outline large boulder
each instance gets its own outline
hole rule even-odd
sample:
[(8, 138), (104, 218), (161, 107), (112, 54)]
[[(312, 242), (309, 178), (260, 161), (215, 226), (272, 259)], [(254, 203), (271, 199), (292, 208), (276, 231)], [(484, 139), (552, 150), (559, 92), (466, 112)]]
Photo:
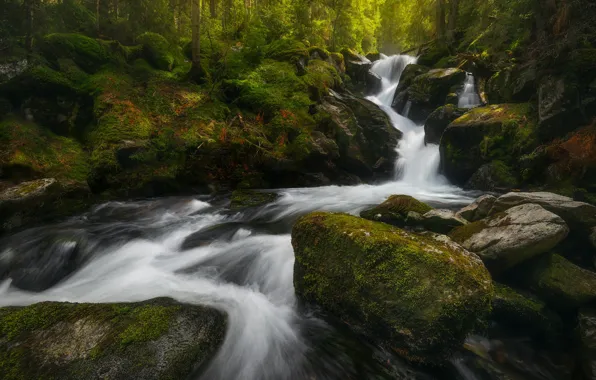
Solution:
[(461, 217), (470, 222), (474, 222), (483, 219), (488, 216), (491, 209), (492, 209), (493, 205), (497, 198), (491, 195), (486, 194), (482, 196), (477, 199), (471, 204), (465, 207), (456, 213), (457, 216)]
[(414, 212), (421, 215), (426, 213), (432, 210), (432, 207), (410, 196), (406, 195), (393, 195), (381, 204), (373, 208), (361, 212), (360, 216), (368, 220), (377, 221), (401, 227), (406, 226), (409, 212)]
[[(375, 178), (387, 178), (392, 175), (397, 154), (395, 149), (402, 135), (397, 129), (393, 127), (386, 113), (381, 110), (377, 105), (367, 100), (344, 94), (333, 93), (333, 96), (325, 97), (319, 109), (323, 116), (317, 128), (329, 138), (335, 141), (339, 150), (339, 159), (335, 160), (335, 165), (340, 169), (356, 175), (365, 181)], [(312, 163), (313, 169), (320, 168), (321, 160), (315, 157)]]
[(408, 88), (398, 93), (397, 90), (394, 106), (397, 112), (411, 119), (416, 123), (424, 123), (428, 116), (438, 107), (444, 105), (447, 96), (454, 85), (462, 85), (466, 77), (466, 73), (459, 69), (452, 68), (448, 69), (435, 69), (416, 77)]
[(495, 160), (480, 167), (467, 182), (464, 187), (465, 189), (498, 192), (509, 191), (519, 186), (519, 181), (511, 168), (506, 165), (503, 161)]
[(434, 232), (441, 234), (447, 234), (455, 228), (466, 225), (468, 222), (462, 218), (456, 215), (454, 211), (447, 209), (434, 209), (424, 214), (422, 217), (421, 225), (428, 230)]
[(464, 115), (467, 110), (459, 108), (453, 105), (446, 105), (438, 108), (430, 114), (426, 121), (424, 126), (425, 132), (425, 144), (439, 144), (444, 131), (453, 121)]
[(529, 333), (535, 336), (545, 338), (555, 333), (560, 330), (563, 324), (559, 316), (547, 307), (545, 303), (533, 295), (523, 291), (514, 289), (508, 286), (494, 282), (494, 286), (495, 292), (492, 304), (492, 308), (491, 319), (498, 323), (512, 328), (525, 334)]
[(315, 303), (355, 329), (363, 331), (372, 339), (410, 360), (422, 362), (430, 362), (444, 358), (452, 352), (489, 312), (493, 289), (490, 276), (478, 257), (466, 251), (445, 237), (441, 240), (426, 236), (414, 235), (386, 224), (373, 222), (345, 214), (334, 214), (317, 212), (304, 216), (297, 221), (292, 232), (292, 243), (295, 252), (294, 283), (298, 297), (304, 301)]
[(0, 310), (0, 373), (7, 375), (6, 379), (123, 379), (154, 380), (161, 379), (180, 379), (189, 377), (202, 365), (206, 364), (218, 349), (223, 340), (226, 329), (226, 316), (221, 312), (208, 307), (184, 305), (168, 299), (156, 299), (140, 303), (118, 304), (90, 304), (42, 303), (26, 307), (5, 307)]
[(512, 208), (506, 211), (456, 229), (450, 234), (451, 238), (467, 249), (479, 255), (492, 273), (499, 273), (531, 258), (548, 252), (552, 249), (566, 237), (569, 231), (563, 219), (538, 205), (532, 203)]
[(540, 205), (547, 210), (561, 217), (568, 224), (570, 228), (584, 231), (589, 234), (591, 228), (596, 226), (596, 206), (587, 203), (575, 201), (571, 198), (552, 193), (544, 192), (513, 192), (500, 196), (493, 205), (490, 214), (493, 215), (517, 206), (530, 203)]
[(450, 124), (444, 132), (440, 143), (441, 161), (442, 171), (450, 180), (459, 185), (463, 186), (482, 165), (498, 160), (510, 166), (516, 163), (516, 157), (527, 151), (532, 151), (535, 143), (533, 136), (535, 128), (529, 104), (503, 104), (490, 106), (474, 108)]
[(563, 311), (587, 305), (596, 301), (596, 273), (579, 267), (558, 254), (547, 254), (530, 261), (516, 269), (514, 276), (521, 283), (542, 299), (546, 301), (548, 305), (555, 309)]
[(173, 69), (175, 61), (169, 42), (164, 37), (159, 34), (150, 32), (145, 32), (136, 38), (137, 42), (143, 45), (143, 54), (145, 59), (152, 64), (155, 68), (166, 71), (170, 71)]

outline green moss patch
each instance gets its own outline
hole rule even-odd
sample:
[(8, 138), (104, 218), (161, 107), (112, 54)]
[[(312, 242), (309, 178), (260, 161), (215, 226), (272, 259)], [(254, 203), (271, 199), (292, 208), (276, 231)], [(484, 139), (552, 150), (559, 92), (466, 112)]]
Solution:
[(250, 207), (256, 207), (264, 205), (275, 201), (279, 196), (274, 193), (253, 191), (249, 190), (237, 190), (232, 193), (230, 208), (233, 210), (237, 210)]
[(71, 59), (79, 66), (88, 71), (94, 71), (103, 65), (109, 62), (110, 58), (110, 54), (98, 40), (80, 34), (72, 33), (56, 33), (45, 36), (42, 41), (40, 48), (45, 57), (55, 60), (62, 58), (67, 58)]
[(170, 71), (173, 69), (175, 60), (170, 45), (166, 39), (158, 33), (146, 32), (136, 38), (137, 42), (143, 45), (143, 53), (147, 60), (156, 68), (161, 70)]
[(392, 195), (383, 203), (371, 209), (361, 212), (361, 217), (371, 220), (378, 221), (398, 226), (404, 226), (409, 212), (415, 212), (422, 215), (433, 209), (431, 207), (410, 196), (404, 195)]

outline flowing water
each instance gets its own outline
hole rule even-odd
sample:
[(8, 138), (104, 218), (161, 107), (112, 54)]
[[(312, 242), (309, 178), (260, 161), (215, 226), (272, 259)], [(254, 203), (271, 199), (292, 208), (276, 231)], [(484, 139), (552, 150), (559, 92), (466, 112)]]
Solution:
[(458, 99), (458, 107), (462, 108), (466, 108), (470, 109), (481, 105), (481, 101), (480, 97), (477, 92), (475, 86), (475, 81), (474, 77), (471, 73), (467, 73), (466, 80), (464, 84), (464, 88)]
[[(293, 269), (294, 259), (290, 236), (291, 226), (298, 216), (313, 210), (343, 211), (355, 214), (368, 206), (379, 203), (392, 194), (408, 194), (435, 205), (454, 207), (469, 203), (473, 198), (450, 184), (437, 173), (439, 158), (437, 145), (424, 146), (424, 129), (396, 113), (389, 107), (403, 68), (416, 59), (406, 56), (385, 57), (375, 64), (373, 70), (383, 78), (383, 90), (371, 99), (386, 111), (394, 126), (405, 134), (398, 147), (399, 158), (395, 180), (385, 184), (344, 187), (333, 186), (316, 188), (278, 190), (279, 200), (260, 208), (236, 212), (229, 211), (227, 198), (181, 197), (133, 202), (110, 202), (94, 208), (85, 214), (61, 223), (28, 230), (6, 237), (0, 244), (0, 263), (20, 257), (25, 265), (21, 274), (0, 284), (0, 306), (29, 304), (42, 301), (92, 302), (104, 303), (140, 301), (165, 296), (187, 303), (212, 305), (229, 313), (229, 325), (225, 342), (202, 378), (219, 380), (321, 379), (476, 379), (464, 358), (458, 356), (451, 369), (437, 373), (424, 372), (407, 366), (394, 356), (364, 342), (328, 316), (297, 303), (293, 285)], [(63, 261), (69, 263), (67, 278), (56, 284), (50, 283), (53, 270)], [(41, 283), (54, 286), (39, 292), (31, 292)]]

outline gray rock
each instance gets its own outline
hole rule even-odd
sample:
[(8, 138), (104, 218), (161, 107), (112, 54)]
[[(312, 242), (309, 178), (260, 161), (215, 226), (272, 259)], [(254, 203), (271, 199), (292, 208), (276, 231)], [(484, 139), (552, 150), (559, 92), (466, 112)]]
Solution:
[(468, 222), (464, 219), (456, 215), (454, 211), (446, 209), (435, 209), (425, 213), (422, 217), (422, 224), (427, 230), (442, 234), (446, 234), (452, 231), (453, 229), (467, 224)]
[(482, 166), (473, 174), (464, 187), (464, 189), (499, 192), (509, 191), (519, 186), (519, 182), (512, 170), (505, 164), (501, 161), (496, 160)]
[(462, 209), (456, 213), (457, 216), (462, 218), (470, 222), (474, 222), (484, 218), (488, 216), (491, 209), (493, 205), (497, 198), (491, 195), (483, 195), (477, 199), (471, 204)]
[(581, 309), (578, 315), (578, 326), (577, 330), (580, 343), (580, 359), (581, 367), (586, 379), (596, 379), (596, 310), (592, 308), (588, 308), (584, 309)]
[(566, 237), (569, 230), (563, 219), (556, 215), (535, 204), (525, 204), (508, 210), (477, 222), (458, 228), (449, 235), (457, 242), (470, 251), (478, 254), (493, 273), (501, 272), (531, 258), (548, 252)]
[[(450, 104), (448, 100), (448, 105), (438, 108), (430, 114), (425, 123), (424, 130), (425, 128), (425, 144), (439, 144), (443, 133), (450, 123), (462, 116), (467, 110), (459, 108)], [(455, 104), (457, 104), (457, 94), (455, 94)]]
[(511, 192), (498, 198), (490, 212), (490, 216), (519, 205), (531, 203), (540, 205), (547, 210), (561, 217), (568, 224), (571, 229), (579, 229), (589, 231), (591, 228), (596, 226), (596, 207), (587, 203), (575, 201), (571, 198), (552, 193), (544, 192)]

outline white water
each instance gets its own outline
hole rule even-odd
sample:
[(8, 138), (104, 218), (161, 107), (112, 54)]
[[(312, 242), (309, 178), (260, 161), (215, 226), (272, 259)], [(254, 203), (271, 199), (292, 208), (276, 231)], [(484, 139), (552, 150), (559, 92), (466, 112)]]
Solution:
[(468, 108), (468, 109), (476, 107), (481, 104), (481, 100), (476, 90), (474, 77), (471, 73), (467, 73), (466, 82), (465, 80), (463, 92), (459, 96), (458, 103), (458, 107), (463, 108)]
[[(113, 202), (97, 208), (83, 218), (50, 228), (28, 231), (16, 236), (0, 249), (0, 258), (13, 255), (24, 241), (35, 242), (70, 230), (86, 236), (89, 262), (70, 277), (50, 289), (40, 293), (25, 292), (10, 285), (10, 279), (0, 285), (0, 305), (25, 305), (42, 301), (96, 302), (131, 302), (165, 296), (187, 303), (212, 305), (226, 311), (229, 316), (229, 326), (224, 344), (203, 379), (244, 380), (249, 379), (368, 378), (345, 363), (345, 350), (340, 347), (323, 360), (304, 333), (314, 319), (298, 310), (293, 285), (293, 256), (289, 228), (297, 216), (313, 210), (343, 211), (355, 214), (368, 206), (379, 203), (392, 194), (409, 194), (421, 200), (446, 205), (467, 204), (472, 199), (438, 174), (439, 154), (437, 145), (424, 146), (424, 128), (397, 114), (390, 106), (401, 73), (406, 65), (416, 60), (410, 56), (392, 56), (375, 63), (373, 70), (383, 78), (383, 90), (371, 99), (389, 115), (394, 126), (403, 132), (403, 138), (399, 144), (396, 180), (385, 184), (342, 187), (334, 186), (316, 188), (280, 190), (281, 199), (253, 214), (243, 213), (232, 215), (223, 207), (188, 198), (122, 203)], [(209, 245), (183, 251), (180, 246), (189, 235), (215, 225), (231, 222), (244, 222), (248, 227), (238, 229), (231, 240), (218, 239)], [(283, 234), (256, 232), (248, 226), (257, 219), (273, 230), (285, 225)], [(312, 362), (324, 361), (323, 370)]]

